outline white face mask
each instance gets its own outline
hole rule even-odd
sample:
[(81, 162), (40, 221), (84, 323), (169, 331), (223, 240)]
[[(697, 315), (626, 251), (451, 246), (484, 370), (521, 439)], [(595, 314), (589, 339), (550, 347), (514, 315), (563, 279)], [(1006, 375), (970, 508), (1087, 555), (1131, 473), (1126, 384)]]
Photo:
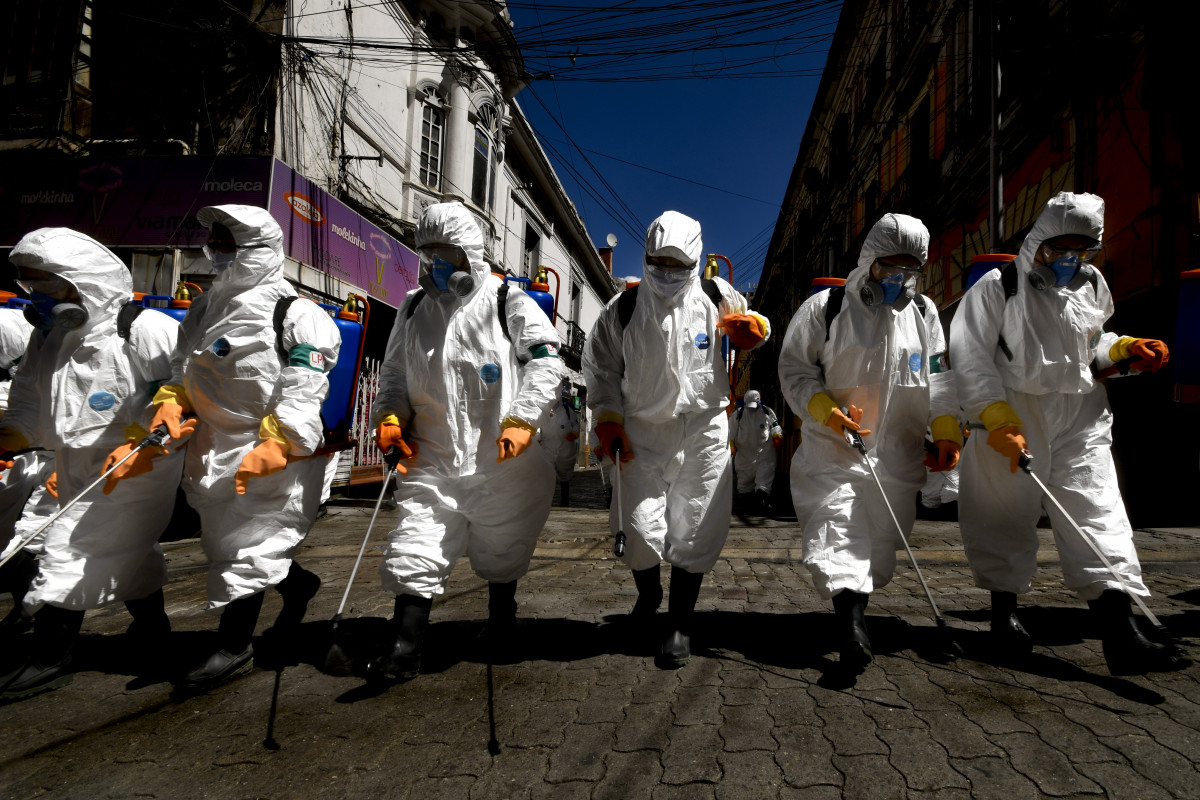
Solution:
[(236, 256), (236, 251), (227, 253), (215, 249), (206, 244), (202, 248), (205, 255), (210, 261), (216, 273), (219, 275), (235, 262)]
[(693, 272), (692, 269), (667, 270), (648, 264), (644, 267), (644, 277), (663, 297), (670, 298), (679, 292), (688, 282)]

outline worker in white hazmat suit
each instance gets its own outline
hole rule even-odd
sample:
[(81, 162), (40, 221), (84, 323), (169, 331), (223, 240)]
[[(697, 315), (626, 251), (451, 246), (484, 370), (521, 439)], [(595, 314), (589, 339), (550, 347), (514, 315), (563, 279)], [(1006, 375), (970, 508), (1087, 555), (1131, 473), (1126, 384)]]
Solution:
[(578, 439), (580, 427), (579, 414), (574, 405), (575, 399), (570, 382), (564, 378), (561, 389), (559, 402), (552, 407), (552, 414), (540, 431), (539, 438), (544, 454), (554, 466), (557, 480), (560, 488), (561, 505), (570, 506), (570, 482), (579, 453), (579, 444)]
[[(32, 511), (42, 505), (58, 504), (48, 497), (44, 485), (53, 470), (53, 452), (35, 449), (15, 455), (0, 465), (0, 547), (6, 553), (16, 533), (16, 524), (27, 507)], [(25, 610), (22, 601), (36, 572), (36, 554), (40, 551), (43, 537), (38, 537), (0, 568), (0, 593), (10, 592), (14, 606), (0, 623), (0, 642), (28, 629), (33, 621)], [(18, 371), (34, 328), (25, 318), (21, 308), (0, 308), (0, 424), (7, 409), (7, 401), (12, 379)]]
[(789, 325), (779, 360), (780, 387), (792, 410), (805, 421), (803, 441), (792, 459), (791, 492), (803, 534), (803, 561), (810, 569), (818, 594), (832, 600), (838, 622), (841, 664), (850, 669), (862, 669), (873, 657), (863, 615), (871, 593), (890, 582), (900, 541), (896, 528), (863, 455), (848, 445), (843, 430), (858, 430), (905, 536), (914, 524), (916, 493), (925, 481), (924, 437), (928, 425), (939, 452), (935, 468), (951, 470), (957, 462), (962, 439), (956, 418), (957, 400), (946, 356), (947, 345), (934, 303), (916, 292), (919, 277), (927, 258), (929, 233), (920, 220), (901, 214), (886, 214), (870, 230), (844, 288), (815, 294), (800, 306)]
[(667, 211), (651, 223), (646, 234), (642, 283), (614, 298), (602, 312), (587, 340), (583, 355), (583, 370), (601, 454), (614, 461), (614, 447), (619, 445), (621, 503), (624, 519), (618, 521), (615, 498), (609, 512), (614, 533), (620, 526), (629, 536), (624, 560), (633, 572), (639, 596), (631, 615), (636, 622), (652, 621), (663, 597), (658, 566), (664, 560), (671, 564), (669, 615), (671, 631), (658, 651), (659, 666), (677, 669), (689, 660), (693, 612), (704, 574), (714, 565), (728, 535), (732, 495), (726, 407), (729, 402), (728, 373), (721, 351), (722, 329), (738, 350), (756, 349), (771, 334), (768, 319), (748, 310), (745, 298), (720, 278), (702, 281), (697, 268), (703, 252), (700, 223), (678, 212)]
[(1105, 389), (1092, 373), (1132, 357), (1135, 369), (1155, 371), (1168, 361), (1167, 347), (1162, 341), (1119, 336), (1102, 328), (1115, 309), (1105, 278), (1091, 263), (1101, 246), (1105, 202), (1095, 195), (1062, 192), (1050, 200), (1034, 224), (1011, 268), (986, 274), (964, 297), (952, 325), (951, 352), (963, 410), (986, 429), (969, 438), (963, 460), (958, 511), (967, 556), (978, 586), (992, 592), (992, 633), (999, 651), (1008, 655), (1028, 653), (1032, 641), (1016, 616), (1017, 595), (1030, 591), (1038, 544), (1035, 525), (1044, 510), (1050, 516), (1066, 586), (1087, 602), (1104, 628), (1103, 650), (1113, 674), (1178, 668), (1191, 662), (1174, 647), (1148, 641), (1139, 629), (1124, 588), (1027, 476), (1017, 473), (1022, 449), (1033, 454), (1033, 469), (1070, 516), (1091, 537), (1137, 595), (1148, 596), (1111, 456), (1111, 415)]
[(782, 444), (782, 429), (773, 410), (763, 404), (759, 390), (751, 389), (745, 393), (742, 407), (735, 411), (729, 421), (729, 439), (734, 449), (733, 461), (736, 477), (736, 486), (739, 497), (745, 503), (752, 496), (758, 511), (765, 514), (769, 511), (771, 490), (775, 473), (775, 452)]
[[(154, 311), (118, 318), (133, 294), (129, 270), (111, 251), (87, 236), (66, 228), (43, 228), (24, 235), (8, 257), (18, 270), (18, 281), (30, 294), (37, 327), (10, 392), (9, 409), (0, 428), (0, 450), (20, 450), (36, 444), (55, 452), (60, 503), (74, 499), (107, 468), (147, 435), (152, 413), (151, 398), (157, 385), (170, 376), (170, 357), (178, 337), (178, 322)], [(134, 619), (130, 631), (140, 643), (159, 652), (170, 629), (161, 588), (168, 577), (163, 553), (157, 541), (171, 515), (184, 457), (181, 444), (172, 443), (169, 449), (143, 448), (104, 484), (75, 503), (46, 531), (37, 573), (22, 603), (34, 617), (34, 638), (30, 654), (20, 668), (0, 679), (0, 694), (13, 699), (65, 685), (70, 679), (71, 650), (86, 611), (123, 600)]]
[(419, 220), (414, 240), (420, 257), (419, 286), (402, 303), (389, 339), (372, 413), (378, 444), (385, 453), (394, 445), (411, 460), (394, 496), (401, 509), (399, 527), (390, 533), (381, 570), (384, 588), (395, 593), (394, 640), (390, 652), (367, 665), (371, 680), (407, 680), (419, 673), (422, 645), (434, 597), (442, 593), (457, 557), (467, 555), (475, 572), (489, 584), (489, 619), (483, 643), (495, 654), (510, 653), (516, 626), (516, 582), (526, 573), (536, 541), (549, 514), (554, 470), (538, 449), (535, 434), (548, 418), (562, 376), (558, 337), (546, 314), (520, 289), (503, 284), (484, 261), (484, 235), (469, 210), (459, 202), (427, 207)]
[(327, 372), (337, 363), (341, 339), (333, 319), (316, 304), (300, 297), (284, 277), (282, 229), (264, 208), (228, 204), (200, 209), (196, 219), (211, 232), (204, 251), (218, 274), (210, 290), (196, 298), (183, 322), (171, 380), (155, 394), (156, 421), (174, 429), (184, 414), (194, 414), (198, 421), (190, 443), (183, 485), (189, 502), (201, 518), (201, 544), (210, 564), (207, 587), (208, 610), (221, 609), (217, 649), (176, 683), (186, 693), (206, 691), (251, 668), (253, 656), (251, 641), (267, 587), (275, 586), (285, 601), (272, 629), (276, 634), (294, 633), (321, 582), (292, 558), (316, 517), (328, 458), (314, 455), (325, 439), (319, 410), (328, 392)]

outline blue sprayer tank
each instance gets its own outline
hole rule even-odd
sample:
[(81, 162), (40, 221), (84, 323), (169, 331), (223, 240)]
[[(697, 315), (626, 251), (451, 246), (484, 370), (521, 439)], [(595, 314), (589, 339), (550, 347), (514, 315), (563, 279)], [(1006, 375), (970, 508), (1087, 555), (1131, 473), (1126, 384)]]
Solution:
[(353, 310), (355, 298), (352, 294), (344, 308), (326, 304), (318, 304), (331, 314), (341, 336), (341, 345), (337, 363), (327, 374), (329, 391), (321, 410), (322, 420), (327, 431), (336, 435), (330, 438), (334, 441), (347, 439), (353, 421), (351, 417), (357, 392), (365, 325), (359, 321), (358, 313)]
[(812, 296), (835, 287), (840, 287), (845, 285), (845, 279), (833, 277), (818, 277), (813, 279), (811, 286), (810, 296)]
[(552, 322), (554, 321), (554, 300), (552, 295), (540, 289), (549, 288), (544, 284), (539, 284), (528, 278), (513, 276), (504, 276), (505, 282), (513, 282), (519, 284), (524, 292), (534, 300)]
[(1184, 402), (1200, 402), (1200, 270), (1190, 270), (1180, 274), (1177, 322), (1174, 346), (1171, 355), (1171, 364), (1177, 392), (1176, 400)]
[(984, 275), (995, 269), (1001, 269), (1016, 258), (1011, 254), (981, 254), (973, 257), (964, 288), (964, 291), (969, 290)]

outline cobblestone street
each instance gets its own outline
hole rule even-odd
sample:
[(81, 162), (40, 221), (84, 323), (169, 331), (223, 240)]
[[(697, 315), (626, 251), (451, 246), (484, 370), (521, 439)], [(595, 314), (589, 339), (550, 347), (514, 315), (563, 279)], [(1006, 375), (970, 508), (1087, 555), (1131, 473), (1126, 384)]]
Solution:
[[(88, 614), (71, 686), (0, 709), (0, 794), (13, 798), (555, 798), (999, 798), (1200, 798), (1200, 668), (1128, 679), (1109, 676), (1085, 605), (1064, 590), (1049, 530), (1044, 530), (1039, 572), (1021, 613), (1036, 642), (1034, 656), (1019, 664), (997, 664), (986, 647), (988, 594), (973, 585), (956, 523), (919, 521), (911, 543), (963, 656), (948, 660), (924, 594), (902, 552), (895, 582), (873, 594), (867, 615), (877, 658), (856, 680), (839, 672), (830, 611), (811, 587), (794, 521), (735, 519), (725, 553), (701, 589), (692, 663), (677, 671), (660, 671), (652, 661), (655, 639), (636, 635), (623, 620), (635, 597), (630, 571), (612, 558), (598, 472), (577, 473), (570, 508), (555, 507), (517, 597), (522, 621), (519, 662), (489, 667), (473, 642), (486, 615), (487, 586), (461, 561), (444, 596), (435, 602), (423, 675), (383, 691), (317, 671), (330, 642), (330, 625), (371, 513), (371, 501), (335, 499), (297, 557), (325, 581), (307, 616), (302, 642), (282, 645), (256, 639), (257, 670), (207, 696), (176, 700), (164, 675), (183, 666), (211, 641), (217, 618), (202, 612), (205, 564), (196, 539), (166, 544), (172, 579), (165, 592), (175, 632), (166, 670), (142, 676), (123, 652), (121, 633), (130, 621), (121, 605)], [(1200, 529), (1138, 531), (1137, 542), (1155, 611), (1195, 654), (1200, 630)], [(384, 636), (393, 598), (378, 588), (379, 545), (397, 512), (383, 512), (347, 607), (341, 640), (351, 655)], [(268, 628), (281, 602), (269, 591), (258, 631)]]

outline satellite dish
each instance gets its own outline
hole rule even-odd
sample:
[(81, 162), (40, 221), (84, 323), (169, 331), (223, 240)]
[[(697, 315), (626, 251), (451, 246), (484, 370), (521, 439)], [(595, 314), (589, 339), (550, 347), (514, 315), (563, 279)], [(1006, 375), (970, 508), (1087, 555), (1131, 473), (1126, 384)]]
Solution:
[(609, 233), (606, 237), (607, 244), (610, 248), (614, 248), (617, 246), (618, 240), (615, 234)]

